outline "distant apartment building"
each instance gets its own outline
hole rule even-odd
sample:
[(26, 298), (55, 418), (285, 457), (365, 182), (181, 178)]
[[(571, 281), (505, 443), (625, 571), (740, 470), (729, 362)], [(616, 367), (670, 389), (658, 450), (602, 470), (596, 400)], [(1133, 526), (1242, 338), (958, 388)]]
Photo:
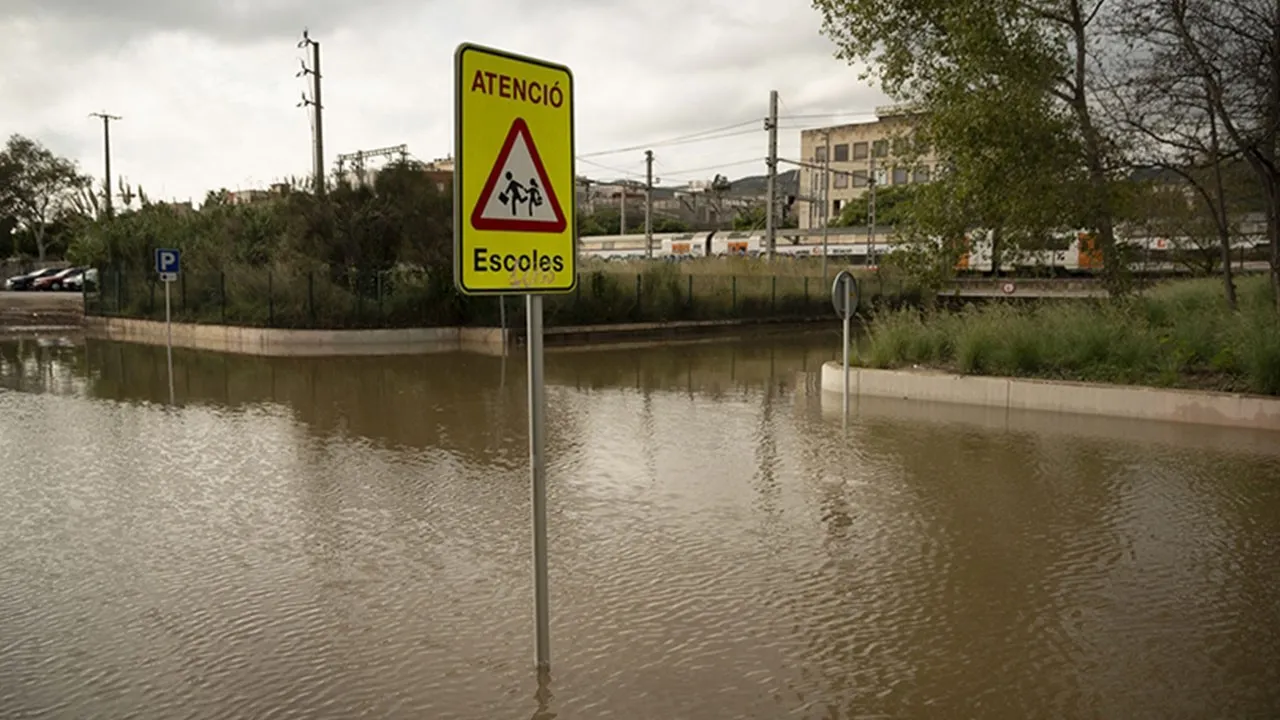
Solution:
[(244, 190), (227, 191), (226, 196), (226, 200), (227, 204), (240, 205), (252, 204), (268, 200), (278, 195), (272, 191), (257, 189), (246, 189)]
[[(801, 160), (807, 164), (799, 173), (799, 196), (794, 210), (800, 228), (821, 227), (825, 221), (834, 221), (848, 202), (860, 198), (869, 191), (873, 178), (876, 187), (881, 188), (931, 182), (937, 167), (937, 159), (931, 152), (913, 158), (909, 150), (914, 124), (921, 116), (907, 106), (887, 106), (876, 109), (877, 120), (805, 130), (801, 134)], [(827, 205), (821, 204), (826, 181), (830, 182)], [(829, 168), (829, 177), (825, 177), (822, 168), (824, 164)]]

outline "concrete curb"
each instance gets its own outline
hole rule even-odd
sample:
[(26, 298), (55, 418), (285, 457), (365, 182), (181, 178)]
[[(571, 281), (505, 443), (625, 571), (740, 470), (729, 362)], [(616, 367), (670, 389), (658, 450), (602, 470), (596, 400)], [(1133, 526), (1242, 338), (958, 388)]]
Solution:
[[(1041, 411), (1280, 431), (1280, 399), (1240, 394), (979, 376), (965, 376), (926, 371), (882, 370), (851, 367), (849, 371), (850, 395), (962, 404), (1016, 410)], [(826, 362), (822, 367), (821, 386), (824, 392), (842, 393), (843, 371), (840, 362)]]

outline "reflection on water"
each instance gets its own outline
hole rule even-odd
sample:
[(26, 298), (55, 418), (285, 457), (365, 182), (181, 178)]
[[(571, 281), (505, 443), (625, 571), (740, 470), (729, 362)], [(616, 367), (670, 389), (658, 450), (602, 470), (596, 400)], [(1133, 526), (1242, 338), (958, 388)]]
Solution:
[(1280, 702), (1280, 443), (1274, 436), (1030, 415), (997, 418), (973, 409), (861, 400), (842, 431), (838, 399), (814, 396), (795, 380), (838, 354), (837, 334), (642, 349), (550, 351), (547, 359), (553, 676), (533, 675), (524, 370), (520, 357), (257, 358), (174, 351), (177, 408), (169, 408), (164, 349), (93, 342), (80, 346), (0, 345), (0, 717), (182, 718), (777, 717), (1094, 717), (1153, 718), (1274, 717)]

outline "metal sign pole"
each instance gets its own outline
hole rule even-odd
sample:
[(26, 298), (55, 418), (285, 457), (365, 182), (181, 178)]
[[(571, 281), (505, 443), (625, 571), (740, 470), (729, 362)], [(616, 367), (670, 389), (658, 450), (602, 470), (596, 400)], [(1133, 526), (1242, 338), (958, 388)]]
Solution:
[[(851, 318), (852, 313), (846, 312), (843, 318), (843, 412), (847, 417), (849, 402), (850, 351)], [(846, 308), (852, 300), (848, 282), (845, 287)]]
[(845, 421), (847, 421), (850, 391), (849, 387), (851, 342), (851, 322), (858, 304), (858, 293), (856, 279), (848, 270), (842, 270), (836, 276), (831, 289), (834, 308), (843, 321), (843, 342), (842, 353), (843, 387), (842, 408)]
[(532, 514), (534, 557), (534, 587), (536, 642), (536, 666), (542, 670), (550, 667), (549, 581), (548, 577), (545, 443), (545, 395), (543, 333), (543, 304), (541, 295), (529, 294), (527, 300), (528, 406), (531, 471), (532, 477)]
[(168, 376), (169, 398), (170, 405), (173, 405), (175, 401), (173, 367), (172, 348), (171, 298), (170, 290), (172, 283), (170, 279), (166, 278), (164, 282), (165, 288), (165, 308), (167, 340), (167, 360)]

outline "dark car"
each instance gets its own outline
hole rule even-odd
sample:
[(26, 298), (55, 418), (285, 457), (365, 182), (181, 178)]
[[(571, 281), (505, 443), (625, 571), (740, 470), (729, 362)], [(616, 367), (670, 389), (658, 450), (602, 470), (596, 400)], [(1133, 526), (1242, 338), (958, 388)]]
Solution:
[(62, 272), (62, 268), (46, 268), (22, 275), (11, 277), (6, 280), (5, 285), (5, 290), (29, 290), (34, 282), (38, 279)]

